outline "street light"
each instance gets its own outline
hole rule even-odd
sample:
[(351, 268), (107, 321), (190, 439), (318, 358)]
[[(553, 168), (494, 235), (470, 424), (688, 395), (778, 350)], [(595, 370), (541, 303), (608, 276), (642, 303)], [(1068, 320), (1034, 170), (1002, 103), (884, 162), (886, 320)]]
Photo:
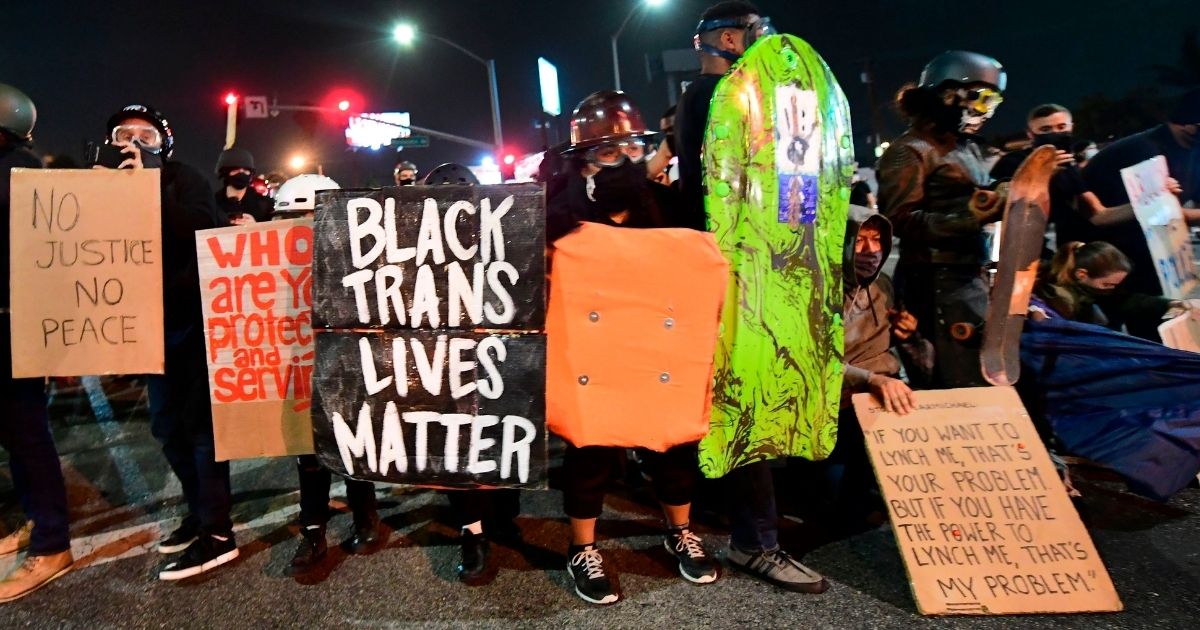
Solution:
[[(437, 40), (456, 49), (484, 66), (487, 70), (489, 83), (495, 148), (499, 151), (503, 146), (503, 139), (501, 126), (495, 63), (493, 59), (485, 59), (462, 46), (444, 37), (431, 33), (423, 32), (424, 36)], [(393, 37), (397, 43), (407, 47), (412, 45), (416, 38), (417, 33), (415, 25), (407, 23), (400, 23), (393, 28)]]
[(307, 165), (307, 158), (301, 154), (295, 154), (289, 158), (289, 166), (294, 171), (300, 171)]
[(618, 49), (618, 39), (632, 18), (643, 6), (652, 8), (659, 7), (665, 4), (667, 0), (642, 0), (639, 2), (635, 3), (616, 32), (611, 36), (611, 44), (615, 89), (619, 92), (621, 89)]

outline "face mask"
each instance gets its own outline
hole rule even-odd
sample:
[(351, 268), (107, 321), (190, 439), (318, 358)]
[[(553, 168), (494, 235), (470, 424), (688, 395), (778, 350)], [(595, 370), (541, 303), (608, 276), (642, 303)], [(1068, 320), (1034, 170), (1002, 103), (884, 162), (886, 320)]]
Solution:
[(410, 186), (415, 185), (415, 179), (397, 179), (397, 185), (402, 186)]
[(1114, 293), (1116, 289), (1103, 289), (1097, 288), (1087, 285), (1082, 282), (1076, 282), (1076, 289), (1083, 295), (1095, 298), (1105, 297)]
[(251, 179), (251, 175), (248, 173), (239, 173), (235, 174), (227, 175), (224, 179), (226, 185), (237, 190), (244, 190), (249, 186)]
[(861, 281), (869, 278), (877, 273), (883, 261), (883, 254), (881, 250), (877, 252), (856, 252), (854, 256), (854, 265), (856, 277)]

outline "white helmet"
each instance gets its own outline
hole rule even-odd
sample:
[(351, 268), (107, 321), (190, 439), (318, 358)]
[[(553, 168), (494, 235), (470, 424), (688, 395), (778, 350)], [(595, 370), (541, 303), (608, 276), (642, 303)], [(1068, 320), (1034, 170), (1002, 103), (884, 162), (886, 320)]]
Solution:
[(329, 177), (315, 174), (302, 174), (288, 180), (281, 185), (275, 195), (274, 215), (279, 216), (297, 215), (314, 212), (315, 207), (315, 196), (318, 191), (340, 189), (339, 184)]

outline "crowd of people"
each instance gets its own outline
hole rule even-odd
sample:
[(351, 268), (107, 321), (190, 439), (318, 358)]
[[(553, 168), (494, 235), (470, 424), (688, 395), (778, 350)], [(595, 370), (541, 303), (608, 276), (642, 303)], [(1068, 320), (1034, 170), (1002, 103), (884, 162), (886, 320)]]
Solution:
[[(896, 100), (909, 129), (882, 154), (877, 167), (878, 190), (857, 188), (847, 227), (843, 265), (845, 374), (837, 447), (819, 470), (839, 524), (877, 520), (883, 513), (849, 397), (854, 392), (873, 392), (888, 410), (906, 414), (917, 406), (913, 389), (982, 386), (978, 350), (988, 302), (986, 227), (1002, 218), (1007, 184), (1029, 149), (1015, 151), (989, 165), (978, 134), (1002, 102), (1007, 78), (1001, 63), (983, 54), (954, 50), (935, 57)], [(158, 573), (161, 580), (179, 580), (218, 568), (237, 557), (229, 464), (215, 458), (194, 235), (197, 230), (312, 214), (316, 192), (338, 186), (324, 175), (300, 175), (265, 195), (250, 152), (237, 147), (223, 151), (215, 169), (221, 184), (215, 192), (202, 171), (172, 158), (175, 138), (166, 116), (145, 104), (131, 104), (101, 123), (110, 160), (97, 159), (96, 168), (161, 168), (166, 374), (146, 377), (152, 432), (183, 489), (187, 514), (156, 548), (171, 557)], [(1093, 152), (1075, 141), (1070, 110), (1050, 103), (1028, 113), (1028, 144), (1055, 146), (1059, 165), (1051, 184), (1050, 218), (1057, 235), (1031, 305), (1034, 318), (1062, 318), (1120, 329), (1152, 339), (1164, 315), (1191, 307), (1191, 302), (1163, 299), (1146, 243), (1134, 225), (1119, 170), (1157, 155), (1165, 156), (1187, 220), (1200, 222), (1200, 144), (1200, 90), (1186, 94), (1164, 124)], [(570, 142), (547, 153), (540, 172), (547, 198), (547, 242), (551, 244), (585, 221), (620, 227), (707, 229), (702, 153), (710, 103), (718, 83), (757, 37), (770, 32), (769, 22), (747, 1), (717, 3), (702, 15), (695, 36), (702, 70), (660, 122), (661, 137), (648, 129), (636, 104), (623, 92), (599, 91), (582, 100), (573, 115)], [(18, 599), (70, 570), (72, 562), (66, 489), (49, 425), (44, 381), (13, 378), (5, 358), (0, 439), (8, 453), (13, 483), (29, 523), (0, 540), (0, 557), (25, 552), (25, 558), (0, 584), (0, 602)], [(781, 548), (773, 461), (740, 466), (719, 487), (731, 535), (726, 562), (740, 571), (792, 592), (821, 593), (827, 580)], [(595, 543), (607, 489), (627, 454), (623, 448), (567, 445), (562, 467), (563, 510), (570, 523), (565, 562), (579, 597), (597, 605), (621, 599), (615, 568)], [(664, 551), (672, 556), (683, 580), (702, 585), (718, 581), (722, 565), (692, 528), (694, 501), (711, 487), (700, 482), (695, 443), (637, 455), (662, 508)], [(518, 536), (519, 493), (514, 490), (448, 490), (446, 494), (461, 533), (460, 578), (474, 584), (492, 571), (488, 540)], [(325, 555), (332, 476), (313, 455), (297, 457), (300, 498), (300, 537), (290, 568), (296, 575), (314, 569)], [(8, 229), (10, 169), (43, 165), (30, 147), (35, 121), (34, 104), (16, 88), (0, 84), (0, 200)], [(354, 525), (346, 549), (369, 554), (383, 541), (373, 483), (346, 478), (345, 485)], [(451, 164), (427, 174), (425, 183), (471, 183), (469, 170)], [(394, 180), (400, 186), (418, 183), (418, 167), (406, 160), (395, 165)], [(0, 334), (9, 345), (7, 283), (0, 289)], [(894, 281), (882, 271), (897, 241), (898, 261)], [(0, 282), (9, 282), (7, 249), (0, 253)]]

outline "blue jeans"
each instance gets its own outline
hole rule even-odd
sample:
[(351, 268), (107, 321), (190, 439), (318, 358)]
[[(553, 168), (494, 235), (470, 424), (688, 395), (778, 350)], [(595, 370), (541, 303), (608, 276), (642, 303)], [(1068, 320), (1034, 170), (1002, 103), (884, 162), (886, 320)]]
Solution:
[(228, 534), (232, 532), (230, 471), (229, 462), (216, 462), (208, 384), (207, 360), (203, 335), (196, 329), (168, 337), (165, 375), (152, 375), (147, 378), (152, 435), (160, 442), (165, 458), (180, 481), (189, 511), (183, 525), (211, 534)]
[(779, 548), (778, 537), (778, 518), (772, 472), (770, 462), (762, 461), (738, 467), (726, 476), (731, 522), (731, 545), (744, 552), (755, 553), (762, 551), (773, 551)]

